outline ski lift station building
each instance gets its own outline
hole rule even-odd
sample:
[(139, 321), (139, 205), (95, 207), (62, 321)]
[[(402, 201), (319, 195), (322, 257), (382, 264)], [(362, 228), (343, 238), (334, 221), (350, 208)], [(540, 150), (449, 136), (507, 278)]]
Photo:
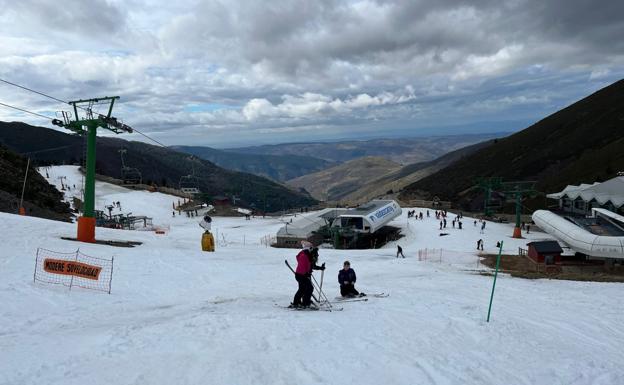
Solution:
[(313, 213), (292, 218), (292, 222), (287, 222), (277, 233), (277, 247), (299, 248), (302, 240), (306, 240), (316, 244), (320, 243), (323, 239), (321, 235), (315, 234), (321, 227), (330, 225), (337, 228), (349, 229), (355, 232), (371, 234), (379, 230), (400, 215), (402, 211), (400, 206), (393, 200), (374, 200), (368, 203), (352, 209), (336, 208), (329, 208)]
[(548, 198), (558, 200), (559, 205), (559, 210), (570, 214), (585, 215), (592, 215), (592, 208), (601, 208), (606, 209), (620, 215), (624, 215), (624, 173), (620, 172), (617, 176), (602, 183), (596, 182), (592, 184), (568, 185), (565, 189), (560, 192), (546, 195)]

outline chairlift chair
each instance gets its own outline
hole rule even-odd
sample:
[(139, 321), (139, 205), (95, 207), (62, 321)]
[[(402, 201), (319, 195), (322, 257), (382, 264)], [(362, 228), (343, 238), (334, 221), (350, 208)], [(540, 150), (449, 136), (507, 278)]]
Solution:
[(136, 184), (141, 184), (142, 182), (142, 176), (139, 170), (135, 168), (127, 167), (123, 167), (122, 170), (122, 178), (123, 184), (133, 185)]
[(128, 150), (122, 148), (118, 150), (120, 154), (122, 166), (121, 172), (122, 176), (122, 184), (141, 184), (142, 180), (142, 176), (140, 171), (136, 168), (128, 167), (125, 162), (124, 155)]
[(189, 194), (199, 194), (200, 192), (199, 188), (198, 187), (197, 179), (192, 175), (188, 175), (180, 177), (179, 188), (182, 192)]

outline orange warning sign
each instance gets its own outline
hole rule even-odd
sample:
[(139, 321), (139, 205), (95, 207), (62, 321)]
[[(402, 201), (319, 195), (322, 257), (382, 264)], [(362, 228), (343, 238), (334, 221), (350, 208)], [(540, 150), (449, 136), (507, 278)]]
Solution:
[(99, 280), (99, 275), (101, 271), (101, 267), (78, 262), (54, 259), (44, 259), (44, 270), (50, 273), (66, 275), (72, 275), (83, 278), (95, 280)]

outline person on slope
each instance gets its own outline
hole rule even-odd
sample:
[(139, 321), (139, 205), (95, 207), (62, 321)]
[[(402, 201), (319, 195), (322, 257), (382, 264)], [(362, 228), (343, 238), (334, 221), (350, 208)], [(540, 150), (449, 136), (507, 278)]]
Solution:
[(310, 242), (306, 241), (302, 241), (302, 250), (297, 255), (297, 267), (295, 271), (295, 278), (298, 283), (298, 289), (294, 296), (291, 307), (300, 307), (309, 308), (312, 302), (311, 299), (314, 289), (311, 280), (311, 275), (313, 270), (325, 270), (325, 264), (318, 266), (316, 263), (314, 257), (318, 258), (318, 249), (314, 248)]
[(340, 270), (338, 274), (338, 279), (340, 286), (341, 297), (365, 296), (365, 293), (360, 293), (355, 289), (354, 285), (356, 281), (356, 274), (354, 270), (350, 268), (350, 261), (345, 261), (343, 265), (343, 269)]

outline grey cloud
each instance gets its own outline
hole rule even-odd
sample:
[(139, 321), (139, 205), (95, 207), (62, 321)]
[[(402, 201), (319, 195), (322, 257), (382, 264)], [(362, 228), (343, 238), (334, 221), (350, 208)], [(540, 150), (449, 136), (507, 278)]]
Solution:
[[(203, 136), (205, 143), (226, 141), (235, 132), (238, 140), (269, 140), (297, 136), (334, 136), (376, 131), (409, 133), (428, 127), (448, 127), (466, 122), (509, 120), (524, 121), (538, 118), (622, 76), (624, 64), (623, 2), (497, 0), (469, 1), (430, 0), (364, 1), (201, 1), (197, 3), (170, 4), (143, 0), (78, 2), (60, 7), (56, 1), (31, 0), (19, 3), (0, 0), (0, 40), (6, 47), (0, 47), (0, 75), (65, 98), (118, 94), (123, 96), (117, 110), (128, 122), (161, 138), (184, 144), (185, 132), (197, 142)], [(0, 87), (0, 100), (14, 100), (45, 109), (47, 105), (30, 96), (19, 95)], [(390, 103), (388, 95), (400, 95), (409, 86), (409, 98)], [(206, 111), (188, 112), (188, 105), (208, 106)], [(22, 41), (32, 42), (39, 50), (19, 47)], [(210, 105), (227, 105), (227, 109), (212, 111)], [(0, 119), (10, 115), (0, 110)]]
[(89, 1), (73, 0), (65, 0), (61, 2), (45, 0), (21, 0), (19, 1), (7, 1), (1, 4), (5, 12), (12, 12), (15, 18), (32, 28), (39, 30), (43, 27), (49, 31), (54, 31), (80, 33), (87, 37), (106, 37), (101, 34), (109, 34), (118, 32), (126, 27), (126, 15), (116, 6), (106, 0), (93, 0)]
[[(203, 48), (207, 59), (224, 66), (239, 69), (256, 65), (265, 70), (277, 82), (296, 83), (308, 91), (314, 85), (335, 87), (346, 81), (357, 85), (372, 74), (377, 78), (395, 78), (394, 85), (403, 83), (410, 77), (455, 71), (471, 56), (491, 56), (510, 46), (520, 46), (517, 56), (510, 59), (510, 65), (524, 66), (528, 61), (559, 65), (570, 64), (570, 59), (583, 65), (596, 62), (596, 52), (609, 44), (595, 40), (619, 30), (621, 22), (609, 13), (618, 14), (619, 4), (612, 7), (593, 7), (591, 22), (577, 22), (591, 2), (581, 2), (575, 9), (565, 2), (490, 1), (472, 2), (382, 2), (336, 3), (298, 2), (251, 2), (229, 6), (216, 2), (203, 2), (174, 36), (171, 45), (178, 47), (183, 35), (186, 42)], [(560, 47), (565, 57), (553, 57), (551, 49), (568, 44), (576, 48)], [(572, 8), (579, 11), (563, 11)]]

